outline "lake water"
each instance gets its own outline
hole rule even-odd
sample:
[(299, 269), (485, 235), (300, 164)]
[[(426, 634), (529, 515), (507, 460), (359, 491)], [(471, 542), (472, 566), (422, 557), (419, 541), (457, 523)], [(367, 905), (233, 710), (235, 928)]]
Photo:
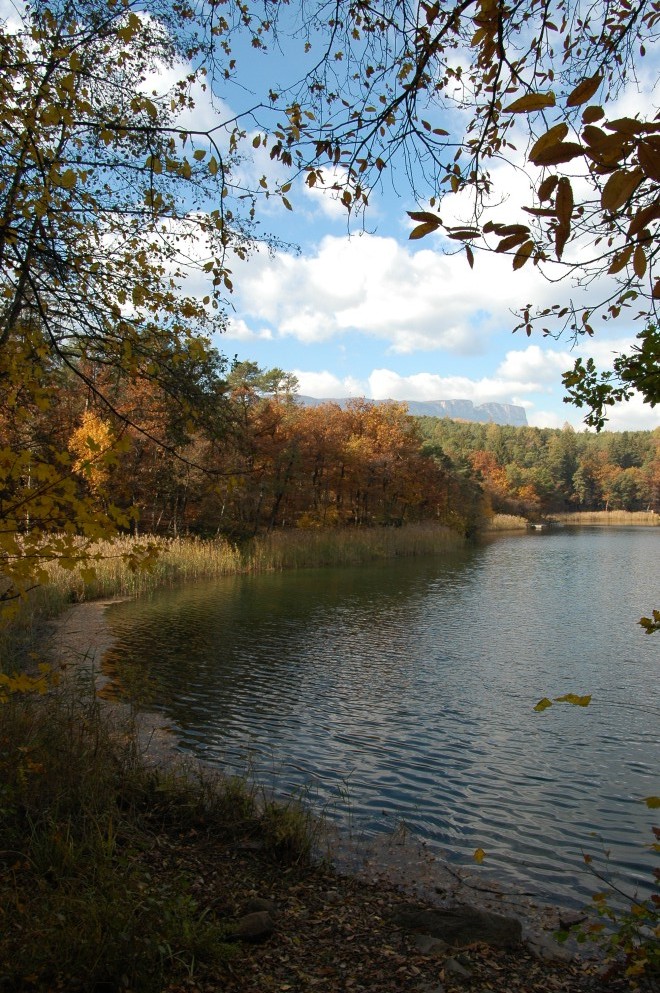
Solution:
[[(436, 558), (393, 561), (376, 565), (227, 578), (116, 605), (108, 613), (116, 645), (108, 661), (149, 684), (153, 708), (163, 711), (180, 729), (181, 747), (230, 772), (246, 772), (278, 791), (298, 791), (353, 832), (367, 837), (403, 824), (433, 850), (465, 866), (475, 866), (471, 854), (481, 846), (487, 853), (479, 873), (557, 903), (576, 904), (596, 888), (582, 857), (586, 851), (630, 886), (647, 889), (653, 856), (646, 850), (657, 815), (640, 801), (660, 792), (658, 666), (660, 635), (648, 636), (635, 622), (660, 604), (660, 528), (566, 529), (501, 536)], [(594, 695), (589, 708), (557, 704), (541, 714), (532, 711), (537, 700), (570, 692)], [(597, 859), (604, 846), (610, 859)]]

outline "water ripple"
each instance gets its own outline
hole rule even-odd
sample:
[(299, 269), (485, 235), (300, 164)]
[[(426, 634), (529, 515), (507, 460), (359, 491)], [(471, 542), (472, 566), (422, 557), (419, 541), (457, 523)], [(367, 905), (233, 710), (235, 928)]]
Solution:
[[(482, 871), (551, 900), (572, 903), (593, 888), (582, 855), (609, 848), (611, 864), (631, 886), (649, 875), (648, 843), (653, 817), (639, 799), (657, 791), (658, 745), (657, 640), (647, 638), (636, 623), (656, 582), (660, 529), (566, 530), (546, 535), (508, 537), (437, 560), (401, 561), (361, 569), (317, 570), (272, 576), (234, 577), (115, 606), (109, 615), (118, 646), (109, 662), (123, 672), (148, 677), (155, 701), (181, 729), (182, 746), (231, 771), (247, 771), (276, 790), (301, 790), (330, 815), (364, 833), (392, 830), (399, 821), (456, 860), (468, 862), (476, 846), (489, 854)], [(540, 696), (593, 692), (590, 708), (555, 707), (542, 715), (531, 710)]]

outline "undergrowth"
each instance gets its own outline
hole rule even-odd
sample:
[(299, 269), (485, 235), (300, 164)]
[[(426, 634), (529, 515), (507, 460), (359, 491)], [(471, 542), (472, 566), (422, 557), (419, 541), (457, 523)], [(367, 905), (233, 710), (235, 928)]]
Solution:
[(255, 838), (270, 858), (305, 860), (311, 848), (310, 822), (301, 810), (262, 803), (245, 782), (147, 768), (139, 753), (133, 728), (109, 724), (96, 700), (82, 696), (79, 691), (59, 686), (42, 699), (21, 693), (0, 706), (0, 987), (4, 990), (49, 991), (160, 991), (163, 985), (220, 965), (235, 952), (224, 922), (199, 903), (192, 881), (173, 858), (165, 870), (155, 871), (150, 858), (161, 846), (205, 831), (216, 841)]

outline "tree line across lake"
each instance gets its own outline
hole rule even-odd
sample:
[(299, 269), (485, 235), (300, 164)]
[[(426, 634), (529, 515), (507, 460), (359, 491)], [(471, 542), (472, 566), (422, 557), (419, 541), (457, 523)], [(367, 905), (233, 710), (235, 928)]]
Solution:
[[(563, 430), (504, 426), (408, 416), (405, 403), (352, 400), (345, 409), (332, 402), (311, 408), (296, 402), (294, 378), (277, 369), (263, 371), (252, 363), (235, 363), (230, 369), (218, 354), (195, 367), (191, 360), (177, 374), (188, 381), (186, 404), (148, 378), (114, 379), (102, 367), (86, 369), (83, 379), (62, 368), (50, 370), (51, 382), (42, 403), (38, 389), (15, 390), (0, 403), (0, 429), (8, 456), (22, 449), (24, 456), (3, 461), (3, 515), (12, 518), (17, 532), (44, 532), (70, 526), (72, 504), (91, 508), (88, 530), (93, 533), (95, 519), (110, 518), (120, 529), (134, 533), (175, 534), (188, 531), (205, 535), (222, 534), (236, 540), (275, 528), (392, 525), (431, 519), (470, 534), (495, 512), (516, 513), (532, 517), (565, 510), (660, 509), (660, 432), (579, 433), (566, 426)], [(112, 399), (112, 408), (99, 405), (87, 379)], [(78, 526), (86, 533), (86, 517)]]

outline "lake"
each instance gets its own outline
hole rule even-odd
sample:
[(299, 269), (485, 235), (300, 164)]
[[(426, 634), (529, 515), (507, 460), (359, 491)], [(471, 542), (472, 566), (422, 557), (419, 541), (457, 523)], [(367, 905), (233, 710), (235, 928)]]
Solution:
[[(660, 528), (565, 528), (500, 536), (433, 558), (396, 560), (374, 565), (225, 578), (114, 605), (107, 614), (116, 645), (107, 661), (149, 687), (151, 707), (166, 714), (180, 729), (180, 747), (230, 772), (247, 773), (278, 792), (296, 791), (352, 832), (367, 837), (402, 826), (458, 866), (473, 866), (474, 849), (484, 848), (483, 876), (554, 902), (575, 906), (599, 886), (584, 866), (584, 852), (628, 886), (647, 890), (652, 856), (646, 848), (658, 816), (641, 801), (660, 792), (658, 669), (660, 635), (648, 636), (636, 622), (660, 603)], [(538, 699), (570, 693), (594, 695), (588, 708), (557, 704), (540, 714), (532, 710)]]

